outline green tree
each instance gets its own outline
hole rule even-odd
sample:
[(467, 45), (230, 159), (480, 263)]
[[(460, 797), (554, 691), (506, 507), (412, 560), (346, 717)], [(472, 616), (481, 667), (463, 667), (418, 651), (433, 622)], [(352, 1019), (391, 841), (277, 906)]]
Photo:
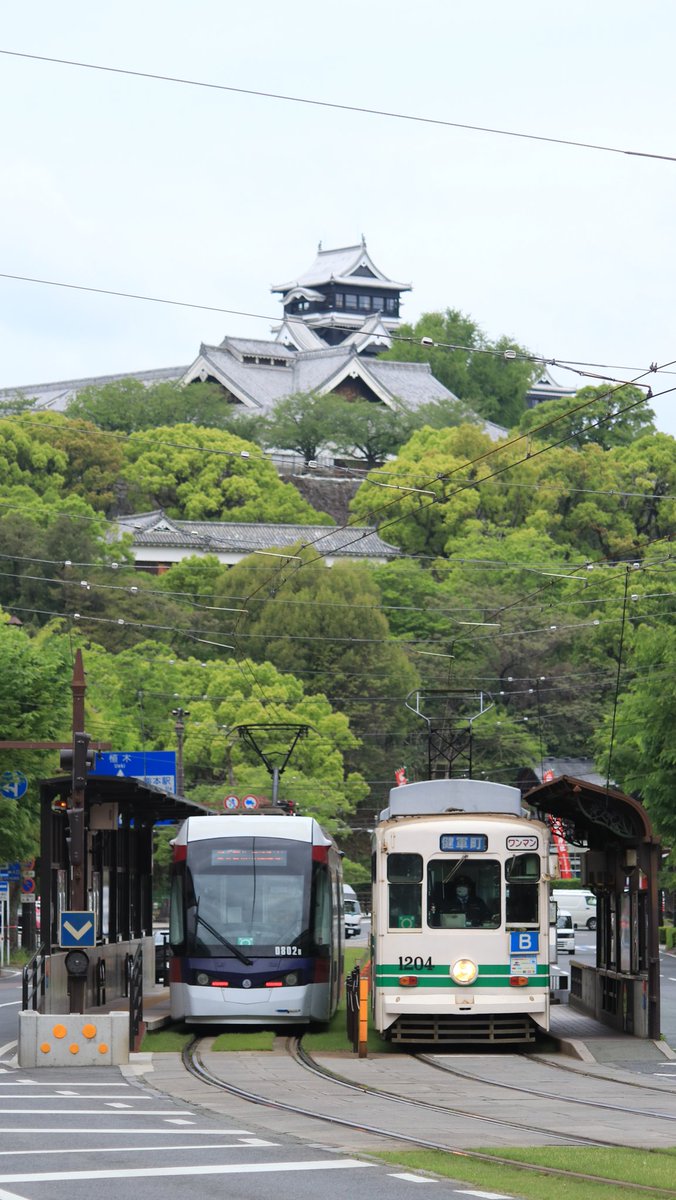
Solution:
[(336, 422), (328, 427), (332, 443), (337, 451), (363, 459), (365, 466), (370, 468), (380, 465), (400, 448), (420, 421), (418, 414), (410, 414), (400, 406), (391, 408), (383, 404), (365, 401), (350, 402), (337, 400), (335, 409), (327, 415)]
[(227, 400), (223, 391), (217, 384), (196, 382), (185, 386), (178, 381), (164, 381), (146, 386), (139, 379), (128, 378), (101, 385), (94, 385), (84, 388), (67, 403), (66, 412), (69, 417), (84, 419), (104, 430), (130, 433), (159, 426), (189, 424), (229, 429), (249, 438), (254, 437), (255, 421), (260, 421), (260, 417), (247, 419), (246, 411), (239, 418), (240, 424), (237, 430), (239, 406), (234, 405)]
[(191, 425), (178, 425), (133, 433), (126, 444), (126, 463), (122, 473), (129, 487), (131, 507), (148, 509), (162, 507), (171, 516), (188, 519), (329, 524), (332, 518), (314, 511), (301, 497), (293, 485), (281, 482), (271, 462), (261, 457), (258, 448), (228, 433)]
[(650, 621), (638, 629), (630, 662), (633, 670), (619, 694), (613, 741), (611, 712), (594, 740), (600, 770), (607, 772), (622, 790), (641, 799), (650, 813), (651, 819), (662, 837), (672, 843), (676, 835), (676, 812), (673, 801), (676, 784), (676, 745), (674, 739), (676, 720), (676, 629), (663, 623), (656, 627)]
[(319, 451), (331, 443), (334, 431), (338, 428), (339, 414), (344, 403), (333, 396), (327, 396), (314, 392), (302, 392), (285, 397), (277, 402), (264, 423), (262, 436), (265, 445), (282, 450), (294, 451), (303, 456), (305, 463), (316, 460)]
[(546, 401), (523, 413), (518, 424), (519, 432), (526, 433), (532, 431), (543, 440), (567, 438), (570, 446), (578, 449), (592, 443), (606, 450), (620, 446), (629, 446), (638, 438), (655, 433), (654, 415), (645, 392), (639, 388), (629, 385), (618, 388), (601, 385), (582, 388), (574, 396)]
[[(21, 629), (9, 626), (6, 614), (0, 612), (0, 708), (2, 719), (3, 740), (59, 740), (66, 735), (71, 697), (69, 689), (71, 672), (69, 648), (65, 639), (43, 635), (32, 639)], [(49, 764), (57, 758), (55, 752), (24, 751), (0, 751), (0, 773), (19, 770), (27, 776), (29, 783), (28, 793), (20, 800), (0, 800), (0, 862), (15, 861), (35, 854), (39, 847), (39, 812), (37, 784), (40, 778), (49, 773)]]
[[(507, 426), (516, 424), (524, 410), (526, 393), (542, 368), (528, 359), (528, 351), (504, 335), (493, 343), (470, 316), (454, 309), (447, 309), (443, 312), (424, 313), (413, 326), (404, 324), (399, 328), (391, 348), (380, 356), (393, 361), (428, 362), (434, 376), (459, 398), (485, 419)], [(422, 338), (432, 340), (433, 346), (422, 344)]]

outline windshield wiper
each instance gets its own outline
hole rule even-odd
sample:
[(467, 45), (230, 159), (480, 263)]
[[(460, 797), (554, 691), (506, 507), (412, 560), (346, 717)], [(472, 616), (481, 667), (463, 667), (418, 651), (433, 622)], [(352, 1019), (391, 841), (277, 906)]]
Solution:
[(245, 965), (253, 965), (254, 960), (243, 953), (238, 946), (231, 942), (212, 926), (196, 909), (195, 916), (196, 926), (200, 924), (220, 942)]

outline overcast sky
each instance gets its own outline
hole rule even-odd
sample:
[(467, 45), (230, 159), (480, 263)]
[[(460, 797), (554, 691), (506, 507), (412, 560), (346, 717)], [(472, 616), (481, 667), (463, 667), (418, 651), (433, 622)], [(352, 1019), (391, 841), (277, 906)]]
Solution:
[[(549, 358), (607, 363), (620, 378), (675, 359), (676, 163), (323, 108), (0, 55), (3, 120), (0, 272), (260, 314), (244, 317), (127, 300), (0, 278), (0, 387), (191, 363), (202, 342), (217, 343), (227, 333), (265, 338), (282, 309), (269, 285), (293, 278), (309, 267), (321, 239), (324, 249), (358, 242), (363, 232), (374, 261), (389, 277), (414, 284), (403, 309), (406, 320), (450, 306), (469, 313), (491, 338), (506, 334)], [(345, 0), (331, 5), (303, 0), (193, 0), (37, 1), (3, 6), (1, 49), (546, 136), (674, 156), (676, 6), (665, 0), (573, 0), (562, 6), (535, 0), (417, 0)], [(659, 428), (676, 436), (676, 392), (653, 402)], [(653, 391), (676, 386), (676, 372), (652, 376)], [(586, 381), (552, 367), (556, 379), (574, 387)]]

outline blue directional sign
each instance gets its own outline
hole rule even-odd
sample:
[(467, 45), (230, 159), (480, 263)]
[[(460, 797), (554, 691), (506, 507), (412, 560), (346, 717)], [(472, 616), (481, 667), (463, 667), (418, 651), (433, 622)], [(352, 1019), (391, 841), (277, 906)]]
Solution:
[(172, 792), (175, 791), (176, 779), (176, 755), (174, 751), (142, 752), (130, 752), (117, 751), (97, 754), (94, 766), (89, 771), (89, 776), (114, 776), (141, 779), (150, 784)]
[(87, 947), (94, 947), (96, 942), (95, 935), (95, 916), (94, 912), (74, 911), (61, 912), (59, 931), (59, 944), (62, 948)]
[(24, 796), (28, 787), (28, 781), (26, 776), (20, 771), (5, 770), (0, 776), (0, 794), (3, 798), (17, 800)]
[(9, 880), (0, 880), (0, 898), (9, 896)]

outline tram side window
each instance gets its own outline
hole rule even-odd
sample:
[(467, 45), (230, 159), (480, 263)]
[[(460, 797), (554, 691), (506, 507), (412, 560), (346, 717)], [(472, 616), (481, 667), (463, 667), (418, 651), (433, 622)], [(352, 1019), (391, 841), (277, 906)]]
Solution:
[(184, 913), (184, 885), (185, 879), (183, 871), (175, 873), (172, 878), (170, 898), (170, 923), (169, 942), (173, 945), (179, 945), (183, 943), (185, 938)]
[(389, 897), (389, 927), (402, 929), (421, 928), (423, 862), (421, 854), (391, 853), (387, 861), (387, 873)]
[(505, 862), (506, 898), (506, 925), (539, 924), (539, 896), (540, 860), (537, 854), (525, 853), (507, 858)]

